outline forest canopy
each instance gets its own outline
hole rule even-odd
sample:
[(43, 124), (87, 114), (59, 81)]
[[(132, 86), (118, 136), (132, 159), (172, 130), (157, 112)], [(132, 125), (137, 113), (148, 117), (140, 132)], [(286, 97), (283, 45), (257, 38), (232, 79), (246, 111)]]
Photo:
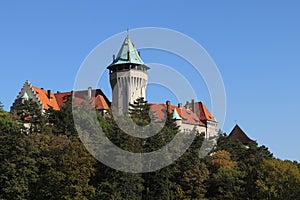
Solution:
[[(300, 193), (300, 164), (295, 161), (275, 159), (266, 146), (260, 146), (254, 141), (246, 145), (236, 140), (230, 140), (226, 134), (220, 132), (216, 147), (204, 158), (199, 158), (199, 152), (205, 135), (198, 133), (190, 148), (177, 160), (172, 164), (155, 172), (143, 173), (127, 173), (115, 170), (96, 160), (86, 149), (79, 138), (73, 123), (71, 101), (58, 111), (51, 109), (42, 114), (35, 102), (28, 100), (18, 107), (14, 112), (8, 113), (0, 106), (0, 195), (0, 199), (299, 199)], [(165, 126), (157, 135), (143, 141), (128, 135), (118, 128), (109, 112), (105, 117), (98, 113), (98, 121), (107, 136), (112, 142), (120, 147), (129, 151), (149, 152), (166, 145), (180, 130), (172, 116), (168, 114)], [(149, 105), (144, 99), (140, 99), (130, 106), (130, 114), (136, 124), (145, 125), (149, 124)]]

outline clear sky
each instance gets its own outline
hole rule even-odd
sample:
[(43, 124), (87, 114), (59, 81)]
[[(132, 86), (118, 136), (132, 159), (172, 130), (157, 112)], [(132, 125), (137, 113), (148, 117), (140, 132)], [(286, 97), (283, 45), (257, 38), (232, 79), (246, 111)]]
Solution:
[[(60, 91), (68, 91), (72, 89), (77, 70), (87, 55), (102, 41), (113, 35), (126, 30), (127, 27), (131, 29), (143, 27), (162, 27), (176, 30), (190, 36), (204, 47), (217, 65), (222, 76), (227, 96), (227, 114), (223, 130), (229, 133), (237, 121), (242, 128), (252, 139), (257, 140), (259, 144), (268, 146), (275, 156), (283, 159), (300, 160), (300, 134), (299, 130), (300, 96), (299, 88), (300, 62), (300, 4), (298, 0), (282, 1), (239, 1), (201, 1), (197, 0), (185, 1), (70, 1), (0, 1), (0, 60), (1, 74), (0, 99), (7, 111), (26, 80), (30, 80), (33, 85)], [(144, 61), (149, 63), (167, 60), (168, 66), (184, 64), (163, 52), (160, 58), (151, 58), (151, 52), (145, 53)], [(154, 94), (156, 89), (150, 88), (149, 100), (165, 102), (165, 97), (160, 98)], [(99, 85), (110, 99), (111, 94), (108, 85)], [(204, 88), (202, 100), (209, 106), (210, 102), (207, 93)]]

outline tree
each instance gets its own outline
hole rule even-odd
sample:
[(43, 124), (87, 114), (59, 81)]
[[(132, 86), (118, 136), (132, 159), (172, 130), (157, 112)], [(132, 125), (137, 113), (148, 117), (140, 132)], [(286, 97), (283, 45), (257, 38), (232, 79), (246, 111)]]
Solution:
[(56, 136), (38, 134), (30, 137), (35, 140), (35, 144), (39, 147), (40, 153), (39, 157), (37, 159), (38, 168), (40, 169), (40, 176), (38, 180), (34, 185), (34, 194), (30, 199), (87, 199), (93, 196), (94, 192), (94, 187), (89, 184), (90, 178), (94, 172), (93, 164), (95, 163), (95, 159), (87, 152), (83, 145), (77, 137), (68, 138), (65, 136)]
[(16, 123), (18, 122), (13, 121), (9, 114), (3, 110), (3, 107), (0, 101), (0, 135), (6, 134), (9, 133), (15, 133), (19, 132), (20, 128), (20, 126)]
[(268, 160), (264, 159), (260, 164), (258, 174), (258, 178), (255, 183), (258, 191), (257, 198), (262, 199), (298, 199), (300, 195), (300, 171), (297, 165), (290, 161), (284, 161), (277, 159), (272, 159)]
[(59, 134), (72, 135), (77, 135), (77, 132), (74, 123), (72, 111), (72, 100), (69, 98), (66, 102), (64, 106), (60, 107), (60, 110), (55, 110), (51, 108), (47, 110), (45, 114), (47, 117), (50, 124), (52, 124), (53, 129), (53, 133), (57, 135)]
[[(144, 199), (174, 199), (175, 195), (175, 191), (176, 185), (173, 178), (173, 174), (176, 166), (175, 165), (171, 165), (161, 169), (154, 172), (145, 173), (142, 175), (145, 181), (144, 184), (145, 189), (144, 192)], [(143, 151), (148, 152), (155, 151), (165, 146), (173, 139), (175, 135), (179, 133), (179, 128), (174, 119), (173, 119), (171, 114), (167, 112), (167, 117), (163, 128), (155, 135), (147, 139), (143, 140)], [(154, 126), (152, 131), (156, 131)], [(173, 151), (174, 149), (170, 150)]]
[(257, 158), (262, 159), (264, 158), (269, 159), (273, 157), (272, 153), (269, 151), (267, 147), (263, 146), (258, 146), (257, 142), (253, 141), (246, 145), (237, 140), (232, 141), (227, 137), (229, 136), (223, 135), (221, 134), (218, 139), (217, 143), (216, 150), (224, 150), (228, 151), (231, 155), (232, 159), (235, 161), (246, 161), (253, 158)]
[(228, 151), (222, 150), (218, 150), (220, 151), (214, 152), (214, 153), (211, 157), (211, 164), (212, 168), (218, 170), (219, 168), (228, 169), (234, 169), (237, 164), (238, 163), (231, 160), (231, 155)]
[(29, 125), (25, 128), (24, 126), (22, 130), (28, 133), (38, 132), (42, 132), (43, 125), (45, 125), (45, 120), (42, 115), (42, 112), (37, 103), (31, 99), (27, 99), (29, 100), (24, 100), (24, 102), (16, 106), (12, 113), (20, 123)]
[(272, 159), (273, 157), (272, 153), (268, 149), (267, 147), (263, 146), (258, 146), (257, 142), (251, 142), (246, 145), (242, 144), (241, 142), (237, 140), (233, 141), (228, 138), (229, 137), (222, 133), (218, 139), (217, 145), (215, 151), (224, 150), (228, 151), (231, 155), (231, 159), (236, 162), (238, 170), (244, 173), (243, 175), (244, 187), (244, 193), (245, 191), (244, 197), (252, 199), (256, 198), (255, 195), (257, 193), (257, 189), (255, 183), (258, 177), (258, 164), (262, 162), (263, 159)]
[(237, 169), (237, 162), (231, 160), (231, 155), (228, 151), (222, 150), (218, 151), (214, 152), (210, 159), (210, 169), (211, 171), (210, 178), (208, 181), (209, 186), (208, 188), (208, 192), (206, 196), (211, 199), (244, 199), (244, 183), (243, 179), (245, 175), (244, 173)]
[(206, 182), (209, 176), (209, 172), (207, 167), (205, 163), (199, 158), (199, 153), (204, 140), (204, 134), (200, 134), (195, 128), (191, 133), (196, 135), (193, 142), (187, 150), (175, 163), (176, 168), (173, 171), (173, 179), (172, 179), (176, 186), (175, 191), (176, 199), (204, 199), (205, 194), (207, 190)]
[(26, 137), (20, 133), (20, 127), (17, 122), (13, 121), (8, 113), (4, 111), (1, 102), (0, 105), (0, 147), (1, 145), (0, 152), (1, 161), (0, 164), (0, 199), (27, 199), (30, 195), (30, 188), (33, 183), (37, 180), (38, 172), (36, 165), (35, 158), (38, 152), (33, 143)]
[(245, 199), (244, 194), (244, 183), (243, 178), (244, 174), (240, 171), (235, 169), (231, 169), (221, 168), (215, 173), (211, 174), (211, 176), (208, 182), (209, 186), (207, 196), (210, 199), (226, 199), (230, 200), (241, 199)]
[[(95, 187), (97, 191), (95, 195), (94, 199), (142, 199), (143, 183), (143, 179), (141, 174), (134, 174), (118, 171), (107, 166), (97, 161), (96, 168), (96, 175), (92, 178), (92, 182)], [(118, 126), (110, 114), (105, 118), (99, 115), (98, 116), (99, 123), (102, 129), (111, 142), (123, 149), (132, 152), (140, 152), (142, 144), (139, 139), (131, 136), (122, 131)], [(89, 120), (84, 120), (84, 123), (80, 124), (82, 128), (87, 127), (92, 128), (94, 123)], [(109, 155), (110, 148), (103, 148), (99, 149), (95, 149), (95, 152), (100, 151), (102, 155), (106, 153)], [(126, 162), (123, 157), (116, 158), (116, 163), (119, 160), (123, 162)], [(89, 135), (91, 131), (87, 131), (86, 135)], [(97, 136), (94, 136), (96, 142), (98, 140)], [(131, 127), (126, 127), (129, 129)], [(123, 125), (126, 126), (126, 123)], [(82, 116), (83, 114), (79, 115)]]
[(38, 179), (38, 169), (35, 158), (37, 157), (39, 153), (33, 141), (25, 135), (20, 133), (8, 132), (10, 133), (5, 133), (0, 136), (0, 155), (1, 159), (0, 166), (0, 199), (29, 199), (32, 194), (32, 187)]
[(209, 172), (205, 164), (199, 160), (194, 163), (194, 167), (183, 172), (183, 174), (181, 180), (179, 180), (179, 186), (177, 186), (176, 190), (176, 197), (179, 199), (203, 199), (205, 195), (206, 191), (206, 185), (203, 183), (208, 179), (209, 173)]
[(130, 116), (137, 125), (145, 125), (149, 124), (151, 120), (149, 115), (150, 105), (145, 101), (143, 97), (140, 97), (135, 100), (133, 104), (130, 103), (129, 106), (130, 106), (129, 111)]

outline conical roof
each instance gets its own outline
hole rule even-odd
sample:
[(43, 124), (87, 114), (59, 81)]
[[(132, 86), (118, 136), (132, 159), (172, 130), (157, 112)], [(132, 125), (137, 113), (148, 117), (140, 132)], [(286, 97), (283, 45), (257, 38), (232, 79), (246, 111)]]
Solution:
[(112, 63), (112, 64), (109, 65), (109, 67), (122, 64), (133, 64), (144, 65), (144, 63), (140, 57), (138, 52), (134, 46), (133, 42), (132, 41), (129, 36), (130, 35), (127, 35), (121, 47), (117, 56)]
[(228, 136), (230, 140), (239, 140), (241, 143), (246, 144), (247, 144), (253, 141), (254, 140), (251, 140), (241, 128), (237, 125), (236, 125), (229, 135), (230, 136)]
[(177, 108), (174, 108), (172, 116), (173, 119), (177, 120), (181, 120), (182, 119), (179, 115), (176, 109)]

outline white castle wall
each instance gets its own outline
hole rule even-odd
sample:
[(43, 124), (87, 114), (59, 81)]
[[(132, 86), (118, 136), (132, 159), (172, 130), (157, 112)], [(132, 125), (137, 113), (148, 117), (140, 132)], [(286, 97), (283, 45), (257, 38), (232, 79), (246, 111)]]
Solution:
[(146, 71), (131, 69), (130, 70), (118, 71), (114, 72), (110, 74), (110, 79), (112, 87), (112, 107), (118, 111), (118, 114), (122, 114), (127, 112), (129, 108), (129, 103), (133, 103), (137, 98), (142, 97), (146, 98), (146, 88), (148, 80), (148, 75)]

